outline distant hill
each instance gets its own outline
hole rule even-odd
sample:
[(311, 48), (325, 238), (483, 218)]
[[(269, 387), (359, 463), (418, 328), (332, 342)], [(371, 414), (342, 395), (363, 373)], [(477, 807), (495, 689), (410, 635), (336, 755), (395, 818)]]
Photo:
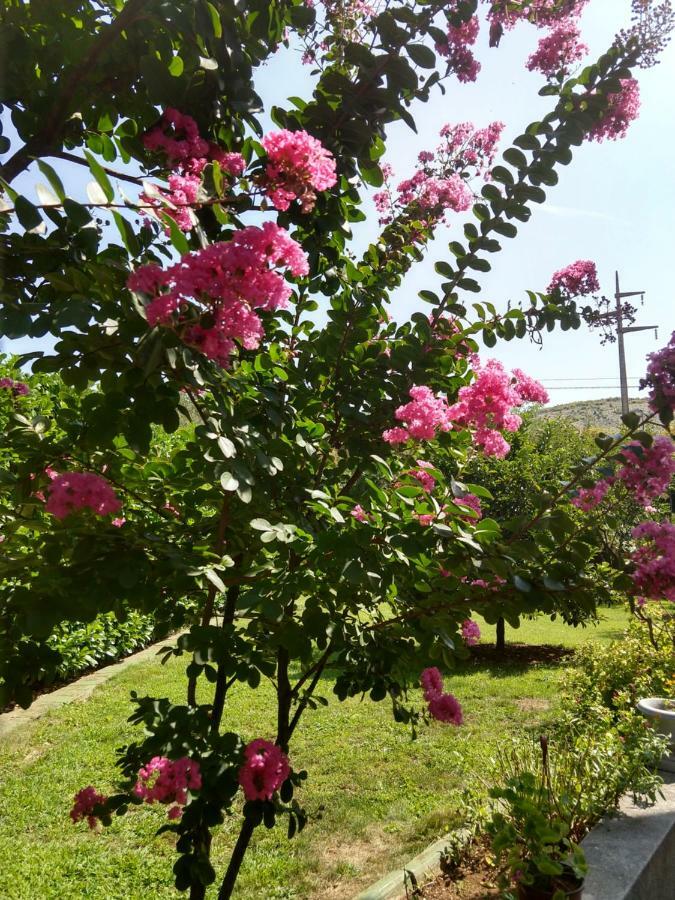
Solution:
[[(597, 429), (612, 435), (622, 429), (621, 416), (621, 399), (616, 397), (603, 399), (580, 401), (537, 409), (535, 416), (542, 419), (567, 419), (580, 429)], [(649, 413), (648, 402), (643, 399), (631, 399), (629, 402), (630, 410), (642, 414)]]

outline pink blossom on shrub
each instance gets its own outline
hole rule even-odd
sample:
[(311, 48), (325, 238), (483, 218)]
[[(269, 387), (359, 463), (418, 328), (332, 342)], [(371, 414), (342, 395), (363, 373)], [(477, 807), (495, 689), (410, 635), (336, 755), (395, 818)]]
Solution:
[(98, 474), (83, 472), (72, 472), (55, 476), (48, 488), (49, 493), (45, 509), (59, 519), (63, 519), (76, 510), (88, 508), (98, 515), (103, 516), (117, 512), (121, 507), (121, 502), (108, 482)]
[(451, 427), (447, 402), (445, 398), (437, 396), (427, 386), (415, 386), (409, 390), (410, 402), (397, 408), (395, 415), (396, 419), (403, 422), (405, 428), (394, 428), (383, 433), (383, 439), (392, 444), (405, 442), (409, 439), (422, 440), (432, 440), (436, 435), (438, 431), (448, 431)]
[(467, 619), (462, 623), (461, 630), (462, 637), (465, 643), (469, 646), (474, 646), (479, 642), (481, 635), (480, 628), (476, 622), (471, 619)]
[(580, 60), (588, 51), (588, 47), (579, 40), (580, 34), (578, 23), (572, 19), (559, 22), (548, 35), (540, 39), (537, 49), (529, 58), (527, 62), (527, 68), (531, 71), (539, 71), (548, 77), (554, 76), (560, 72), (566, 72), (571, 64)]
[(599, 505), (603, 500), (612, 483), (611, 479), (601, 479), (591, 488), (579, 488), (575, 496), (572, 497), (570, 502), (575, 506), (584, 511), (590, 511)]
[(369, 516), (363, 508), (357, 503), (350, 512), (351, 516), (355, 518), (358, 521), (364, 523), (369, 521)]
[(461, 705), (454, 695), (450, 693), (442, 693), (430, 699), (428, 703), (428, 709), (433, 718), (439, 721), (459, 726), (463, 724), (463, 713)]
[(244, 763), (239, 770), (238, 779), (247, 800), (269, 800), (289, 776), (291, 770), (287, 756), (278, 746), (263, 739), (256, 739), (248, 744), (244, 751)]
[(640, 91), (638, 82), (633, 78), (621, 79), (621, 92), (608, 94), (608, 107), (602, 119), (594, 126), (589, 135), (590, 140), (601, 142), (605, 139), (614, 140), (625, 137), (630, 124), (638, 117), (640, 108)]
[(675, 525), (668, 522), (658, 522), (648, 521), (640, 524), (632, 530), (632, 536), (643, 543), (632, 553), (631, 558), (635, 565), (632, 578), (636, 594), (650, 599), (675, 601)]
[(475, 16), (460, 26), (449, 25), (446, 42), (436, 44), (436, 51), (447, 59), (448, 70), (454, 72), (457, 76), (459, 81), (464, 83), (475, 81), (481, 67), (469, 47), (475, 43), (479, 30), (479, 17)]
[(448, 414), (453, 423), (474, 429), (473, 440), (486, 454), (500, 458), (508, 453), (509, 445), (500, 432), (504, 430), (513, 432), (519, 429), (522, 419), (512, 412), (512, 408), (521, 406), (526, 400), (533, 399), (543, 402), (548, 399), (543, 387), (520, 371), (510, 375), (497, 360), (489, 360), (484, 366), (476, 365), (475, 380), (471, 384), (460, 389), (457, 402), (449, 408)]
[(106, 802), (107, 797), (100, 793), (92, 786), (87, 786), (75, 794), (73, 806), (69, 814), (73, 823), (77, 823), (85, 818), (90, 829), (94, 829), (100, 816), (96, 812), (96, 807)]
[(562, 19), (579, 16), (588, 0), (533, 0), (523, 0), (523, 2), (493, 4), (489, 14), (489, 17), (493, 23), (498, 23), (507, 29), (511, 29), (520, 21), (529, 21), (539, 27), (548, 27)]
[(11, 391), (14, 396), (24, 396), (30, 394), (30, 389), (27, 384), (5, 377), (0, 378), (0, 389)]
[(462, 725), (463, 717), (461, 705), (452, 694), (443, 692), (443, 685), (441, 673), (436, 667), (426, 668), (421, 674), (420, 679), (423, 690), (423, 696), (427, 703), (429, 712), (434, 718), (440, 721), (456, 725)]
[(427, 701), (438, 694), (442, 693), (443, 687), (443, 683), (441, 673), (437, 667), (430, 667), (423, 670), (420, 677), (420, 680), (423, 690), (424, 697)]
[(422, 468), (419, 469), (411, 470), (409, 474), (413, 476), (420, 484), (425, 492), (430, 493), (433, 491), (436, 485), (436, 479), (430, 474)]
[[(285, 230), (270, 221), (260, 226), (249, 226), (237, 231), (229, 242), (218, 242), (183, 256), (180, 261), (164, 271), (154, 264), (140, 267), (129, 278), (127, 284), (130, 289), (153, 295), (146, 309), (149, 325), (174, 326), (184, 340), (221, 365), (226, 366), (237, 341), (246, 349), (257, 349), (263, 336), (262, 322), (254, 309), (276, 310), (285, 306), (292, 290), (276, 267), (285, 267), (295, 277), (308, 274), (307, 255)], [(203, 313), (209, 318), (206, 327), (198, 319)], [(168, 289), (158, 294), (160, 288)]]
[(669, 343), (662, 349), (648, 355), (649, 362), (645, 379), (641, 381), (641, 388), (650, 387), (649, 403), (652, 410), (666, 415), (669, 419), (675, 409), (675, 330), (671, 335)]
[(455, 498), (455, 503), (468, 507), (471, 512), (461, 517), (467, 521), (474, 522), (482, 517), (482, 508), (480, 498), (471, 493), (466, 493), (461, 497)]
[(547, 293), (559, 292), (568, 297), (585, 296), (599, 291), (600, 287), (595, 263), (590, 260), (579, 260), (556, 272), (555, 272), (547, 289)]
[(672, 477), (675, 472), (675, 459), (673, 455), (675, 448), (672, 440), (666, 436), (658, 436), (648, 449), (635, 440), (621, 450), (621, 455), (624, 465), (617, 473), (617, 477), (622, 481), (638, 502), (645, 506), (649, 506), (651, 501), (668, 490)]
[(274, 206), (279, 210), (287, 210), (294, 199), (299, 199), (303, 212), (308, 212), (314, 207), (316, 199), (316, 191), (323, 191), (333, 186), (337, 180), (334, 157), (320, 142), (305, 131), (292, 131), (284, 130), (270, 133), (263, 138), (262, 143), (268, 157), (268, 161), (265, 171), (265, 189)]
[(184, 756), (174, 761), (165, 757), (155, 756), (138, 773), (138, 779), (133, 791), (135, 795), (147, 803), (177, 804), (168, 811), (168, 818), (173, 819), (179, 818), (182, 813), (181, 807), (187, 803), (189, 791), (200, 790), (203, 785), (199, 762)]
[(545, 404), (549, 402), (550, 398), (547, 392), (541, 384), (530, 376), (527, 375), (521, 370), (517, 368), (513, 370), (513, 375), (516, 379), (515, 390), (520, 399), (521, 403), (530, 402)]

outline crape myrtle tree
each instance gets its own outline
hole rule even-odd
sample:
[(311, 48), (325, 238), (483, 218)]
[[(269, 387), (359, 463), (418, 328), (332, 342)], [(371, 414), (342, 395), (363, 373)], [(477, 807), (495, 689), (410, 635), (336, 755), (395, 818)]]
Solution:
[[(463, 712), (434, 667), (424, 671), (424, 714), (406, 699), (418, 659), (451, 662), (464, 645), (460, 631), (473, 608), (491, 616), (545, 608), (559, 592), (592, 604), (593, 586), (585, 571), (593, 546), (565, 507), (588, 471), (620, 451), (623, 437), (612, 438), (559, 491), (542, 494), (535, 513), (507, 537), (476, 506), (486, 491), (462, 481), (465, 462), (474, 451), (503, 456), (520, 421), (513, 408), (546, 398), (536, 381), (478, 357), (478, 347), (580, 325), (588, 278), (586, 263), (575, 264), (520, 306), (468, 303), (505, 240), (514, 238), (583, 140), (622, 137), (638, 110), (637, 68), (653, 64), (672, 24), (669, 3), (634, 2), (634, 22), (597, 61), (582, 69), (577, 20), (586, 0), (337, 3), (132, 0), (69, 0), (58, 3), (8, 1), (0, 14), (5, 67), (1, 103), (13, 126), (3, 138), (2, 335), (53, 339), (53, 351), (36, 350), (19, 360), (77, 390), (81, 399), (40, 416), (23, 414), (21, 377), (1, 387), (11, 418), (2, 473), (3, 621), (34, 642), (61, 621), (129, 608), (179, 619), (190, 608), (189, 629), (167, 653), (186, 658), (186, 703), (135, 695), (132, 721), (144, 725), (143, 737), (120, 751), (121, 788), (109, 797), (91, 785), (78, 793), (71, 817), (105, 824), (143, 802), (166, 804), (178, 855), (174, 883), (198, 899), (217, 878), (209, 858), (213, 832), (243, 797), (241, 828), (217, 895), (229, 898), (255, 828), (284, 820), (290, 838), (306, 821), (299, 801), (304, 773), (293, 769), (291, 741), (327, 670), (338, 698), (360, 695), (391, 702), (395, 719), (414, 728), (423, 715), (459, 724)], [(418, 170), (396, 187), (384, 162), (389, 124), (403, 120), (413, 131), (423, 103), (449, 79), (474, 80), (480, 67), (471, 51), (483, 16), (494, 48), (524, 20), (544, 29), (528, 66), (543, 73), (550, 112), (527, 126), (493, 166), (500, 126), (448, 125), (437, 151), (422, 150)], [(396, 324), (387, 312), (391, 295), (452, 211), (469, 215), (436, 268), (440, 285), (420, 293), (430, 312)], [(275, 126), (263, 130), (255, 84), (260, 66), (275, 52), (301, 52), (314, 77), (311, 95), (268, 110)], [(276, 735), (227, 731), (227, 695), (237, 681), (255, 689), (263, 677), (272, 681), (277, 697)], [(351, 250), (352, 226), (365, 218), (372, 185), (383, 229), (361, 256)], [(86, 204), (67, 196), (59, 167), (64, 159), (92, 173)], [(654, 394), (666, 423), (673, 396), (664, 394), (673, 355), (654, 372)], [(25, 684), (18, 653), (3, 671), (5, 703)], [(16, 188), (25, 173), (41, 177), (37, 205)], [(195, 421), (159, 453), (153, 435), (179, 431), (183, 411)]]

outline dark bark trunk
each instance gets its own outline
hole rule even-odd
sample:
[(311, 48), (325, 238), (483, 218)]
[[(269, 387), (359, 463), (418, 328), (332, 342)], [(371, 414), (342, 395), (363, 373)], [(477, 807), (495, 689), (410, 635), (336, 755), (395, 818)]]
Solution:
[(218, 900), (230, 900), (242, 862), (254, 831), (255, 826), (250, 819), (244, 819), (239, 835), (231, 856), (228, 867), (218, 894)]
[(502, 653), (505, 651), (506, 644), (505, 639), (505, 621), (503, 617), (500, 617), (496, 624), (496, 648), (497, 652)]

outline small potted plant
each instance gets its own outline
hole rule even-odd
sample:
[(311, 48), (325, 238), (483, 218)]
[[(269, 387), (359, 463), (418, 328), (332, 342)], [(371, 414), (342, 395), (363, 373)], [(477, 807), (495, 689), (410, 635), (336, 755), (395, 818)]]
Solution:
[(486, 829), (492, 840), (492, 848), (499, 861), (504, 864), (503, 885), (507, 897), (517, 897), (521, 900), (577, 900), (582, 897), (584, 877), (587, 869), (583, 851), (570, 835), (572, 816), (564, 801), (555, 795), (552, 789), (548, 762), (548, 744), (546, 738), (541, 737), (542, 765), (540, 771), (523, 771), (510, 775), (502, 786), (492, 787), (489, 795), (498, 802)]

